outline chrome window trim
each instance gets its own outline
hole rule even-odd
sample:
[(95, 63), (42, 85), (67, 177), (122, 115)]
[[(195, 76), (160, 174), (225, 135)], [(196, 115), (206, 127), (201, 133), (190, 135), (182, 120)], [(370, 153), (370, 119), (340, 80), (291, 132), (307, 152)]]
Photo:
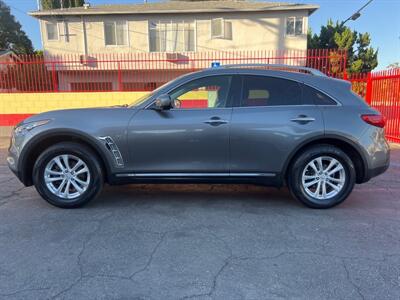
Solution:
[(328, 106), (336, 106), (334, 105), (317, 105), (309, 104), (305, 104), (303, 105), (280, 105), (262, 106), (243, 106), (231, 107), (234, 108), (240, 108), (244, 109), (251, 108), (272, 108), (277, 107), (279, 108), (284, 107), (282, 108), (289, 107), (305, 107)]
[[(294, 107), (298, 106), (302, 107), (306, 106), (323, 107), (338, 107), (343, 105), (337, 98), (315, 86), (305, 82), (279, 75), (275, 74), (255, 74), (250, 71), (249, 72), (245, 72), (237, 74), (232, 72), (221, 74), (217, 74), (205, 75), (194, 78), (189, 79), (185, 81), (179, 85), (165, 91), (165, 94), (168, 94), (175, 89), (191, 81), (203, 78), (215, 76), (256, 76), (271, 77), (288, 80), (296, 82), (299, 84), (305, 85), (318, 91), (324, 94), (336, 102), (336, 105), (325, 105), (311, 104), (289, 105), (285, 105), (263, 106), (253, 106), (258, 108), (271, 107)], [(143, 109), (149, 109), (151, 105), (153, 105), (156, 100), (155, 98), (147, 100), (150, 101)], [(226, 107), (224, 108), (246, 108), (248, 107), (236, 106)], [(186, 110), (200, 110), (205, 108), (198, 108), (196, 109), (183, 109)], [(215, 108), (207, 108), (210, 109), (217, 109)]]
[(208, 107), (206, 108), (172, 108), (168, 110), (173, 111), (189, 111), (208, 110), (226, 109), (231, 109), (234, 107), (218, 107), (212, 108)]
[(248, 106), (246, 107), (242, 106), (232, 107), (235, 108), (249, 108), (253, 107), (257, 108), (278, 107), (303, 107), (307, 106), (318, 107), (333, 107), (342, 106), (341, 102), (340, 102), (334, 97), (319, 88), (304, 82), (305, 81), (300, 81), (290, 78), (285, 78), (287, 77), (269, 75), (257, 74), (250, 74), (245, 73), (239, 75), (249, 76), (253, 76), (272, 77), (296, 82), (300, 85), (305, 85), (318, 91), (329, 97), (331, 99), (337, 104), (335, 105), (329, 105), (323, 104), (325, 105), (311, 104), (307, 104), (285, 105), (273, 105), (267, 106), (269, 105), (263, 106)]

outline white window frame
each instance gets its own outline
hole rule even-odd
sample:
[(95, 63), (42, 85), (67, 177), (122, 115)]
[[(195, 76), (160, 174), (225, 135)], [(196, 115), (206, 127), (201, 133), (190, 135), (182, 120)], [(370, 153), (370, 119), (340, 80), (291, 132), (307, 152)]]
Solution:
[[(51, 42), (54, 41), (59, 41), (60, 39), (60, 32), (59, 23), (57, 22), (53, 22), (47, 21), (46, 23), (45, 21), (46, 35), (46, 40)], [(56, 25), (56, 29), (57, 37), (56, 39), (49, 39), (49, 36), (48, 25)]]
[(194, 50), (191, 52), (196, 52), (197, 50), (197, 19), (195, 19), (194, 22)]
[(116, 24), (117, 22), (121, 22), (121, 20), (110, 20), (108, 21), (103, 21), (103, 25), (104, 43), (105, 47), (130, 47), (129, 34), (129, 22), (126, 20), (122, 20), (122, 22), (125, 22), (126, 36), (126, 44), (110, 44), (110, 45), (106, 43), (106, 28), (105, 30), (106, 23), (114, 23), (115, 30), (114, 35), (115, 33), (116, 43), (117, 41), (117, 28)]
[[(223, 18), (212, 18), (210, 22), (210, 38), (213, 39), (221, 39), (225, 38), (225, 19)], [(221, 31), (221, 35), (213, 35), (213, 21), (221, 21), (222, 30)]]
[(69, 25), (68, 21), (64, 20), (62, 23), (63, 30), (62, 31), (62, 35), (61, 33), (60, 38), (63, 38), (63, 41), (66, 43), (70, 42)]
[[(303, 16), (289, 16), (291, 17), (287, 17), (285, 21), (285, 35), (291, 37), (295, 37), (305, 35), (304, 24), (305, 26), (305, 17)], [(288, 34), (287, 30), (288, 30), (287, 24), (289, 19), (293, 19), (294, 21), (294, 33), (292, 34)], [(302, 23), (301, 34), (296, 34), (296, 20), (297, 20), (300, 19), (302, 20)]]
[[(160, 20), (156, 21), (148, 20), (148, 52), (151, 53), (178, 53), (179, 51), (170, 52), (168, 51), (152, 51), (151, 48), (151, 41), (150, 43), (151, 37), (151, 23), (157, 24), (157, 25), (169, 23), (166, 21), (162, 21)], [(175, 23), (183, 23), (181, 24), (189, 23), (193, 23), (194, 25), (194, 49), (192, 50), (185, 50), (182, 52), (196, 52), (197, 48), (197, 20), (194, 20), (189, 22), (186, 20), (179, 20), (179, 21)], [(184, 45), (185, 43), (185, 33), (183, 36), (184, 40)], [(169, 21), (171, 24), (175, 21), (171, 20)], [(161, 45), (159, 45), (160, 50), (161, 49)], [(159, 42), (161, 43), (161, 38)]]

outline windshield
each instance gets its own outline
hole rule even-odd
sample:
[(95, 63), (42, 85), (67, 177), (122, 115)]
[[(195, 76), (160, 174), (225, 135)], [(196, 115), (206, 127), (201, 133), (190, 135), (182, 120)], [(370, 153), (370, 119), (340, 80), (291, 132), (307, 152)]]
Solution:
[(128, 105), (128, 107), (132, 107), (137, 106), (141, 104), (150, 98), (154, 93), (154, 91), (152, 92), (148, 92), (150, 93), (145, 94), (137, 99), (136, 101)]
[(171, 82), (167, 82), (156, 89), (144, 95), (139, 98), (134, 102), (129, 105), (128, 107), (132, 107), (137, 106), (143, 103), (149, 99), (157, 92), (169, 83)]

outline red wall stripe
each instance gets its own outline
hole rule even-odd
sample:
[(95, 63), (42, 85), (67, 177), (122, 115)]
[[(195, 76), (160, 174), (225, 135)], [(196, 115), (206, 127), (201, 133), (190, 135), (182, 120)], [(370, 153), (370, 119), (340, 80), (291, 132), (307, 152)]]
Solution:
[[(0, 126), (14, 126), (23, 120), (35, 114), (0, 114)], [(203, 108), (207, 107), (207, 100), (200, 99), (198, 100), (183, 100), (182, 103), (182, 108)]]
[(207, 108), (208, 106), (208, 100), (206, 99), (191, 99), (189, 100), (182, 100), (181, 103), (181, 107), (184, 108)]
[(0, 114), (0, 126), (14, 126), (17, 124), (21, 121), (33, 115), (34, 114)]

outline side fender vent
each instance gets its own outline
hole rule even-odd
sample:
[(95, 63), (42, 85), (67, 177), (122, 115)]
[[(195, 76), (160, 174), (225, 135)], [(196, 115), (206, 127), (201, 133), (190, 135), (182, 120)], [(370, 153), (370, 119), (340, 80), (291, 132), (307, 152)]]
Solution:
[(109, 150), (113, 157), (117, 166), (122, 167), (124, 166), (124, 162), (122, 156), (118, 147), (111, 137), (110, 136), (106, 136), (104, 137), (99, 137), (100, 140), (103, 141), (107, 149)]

